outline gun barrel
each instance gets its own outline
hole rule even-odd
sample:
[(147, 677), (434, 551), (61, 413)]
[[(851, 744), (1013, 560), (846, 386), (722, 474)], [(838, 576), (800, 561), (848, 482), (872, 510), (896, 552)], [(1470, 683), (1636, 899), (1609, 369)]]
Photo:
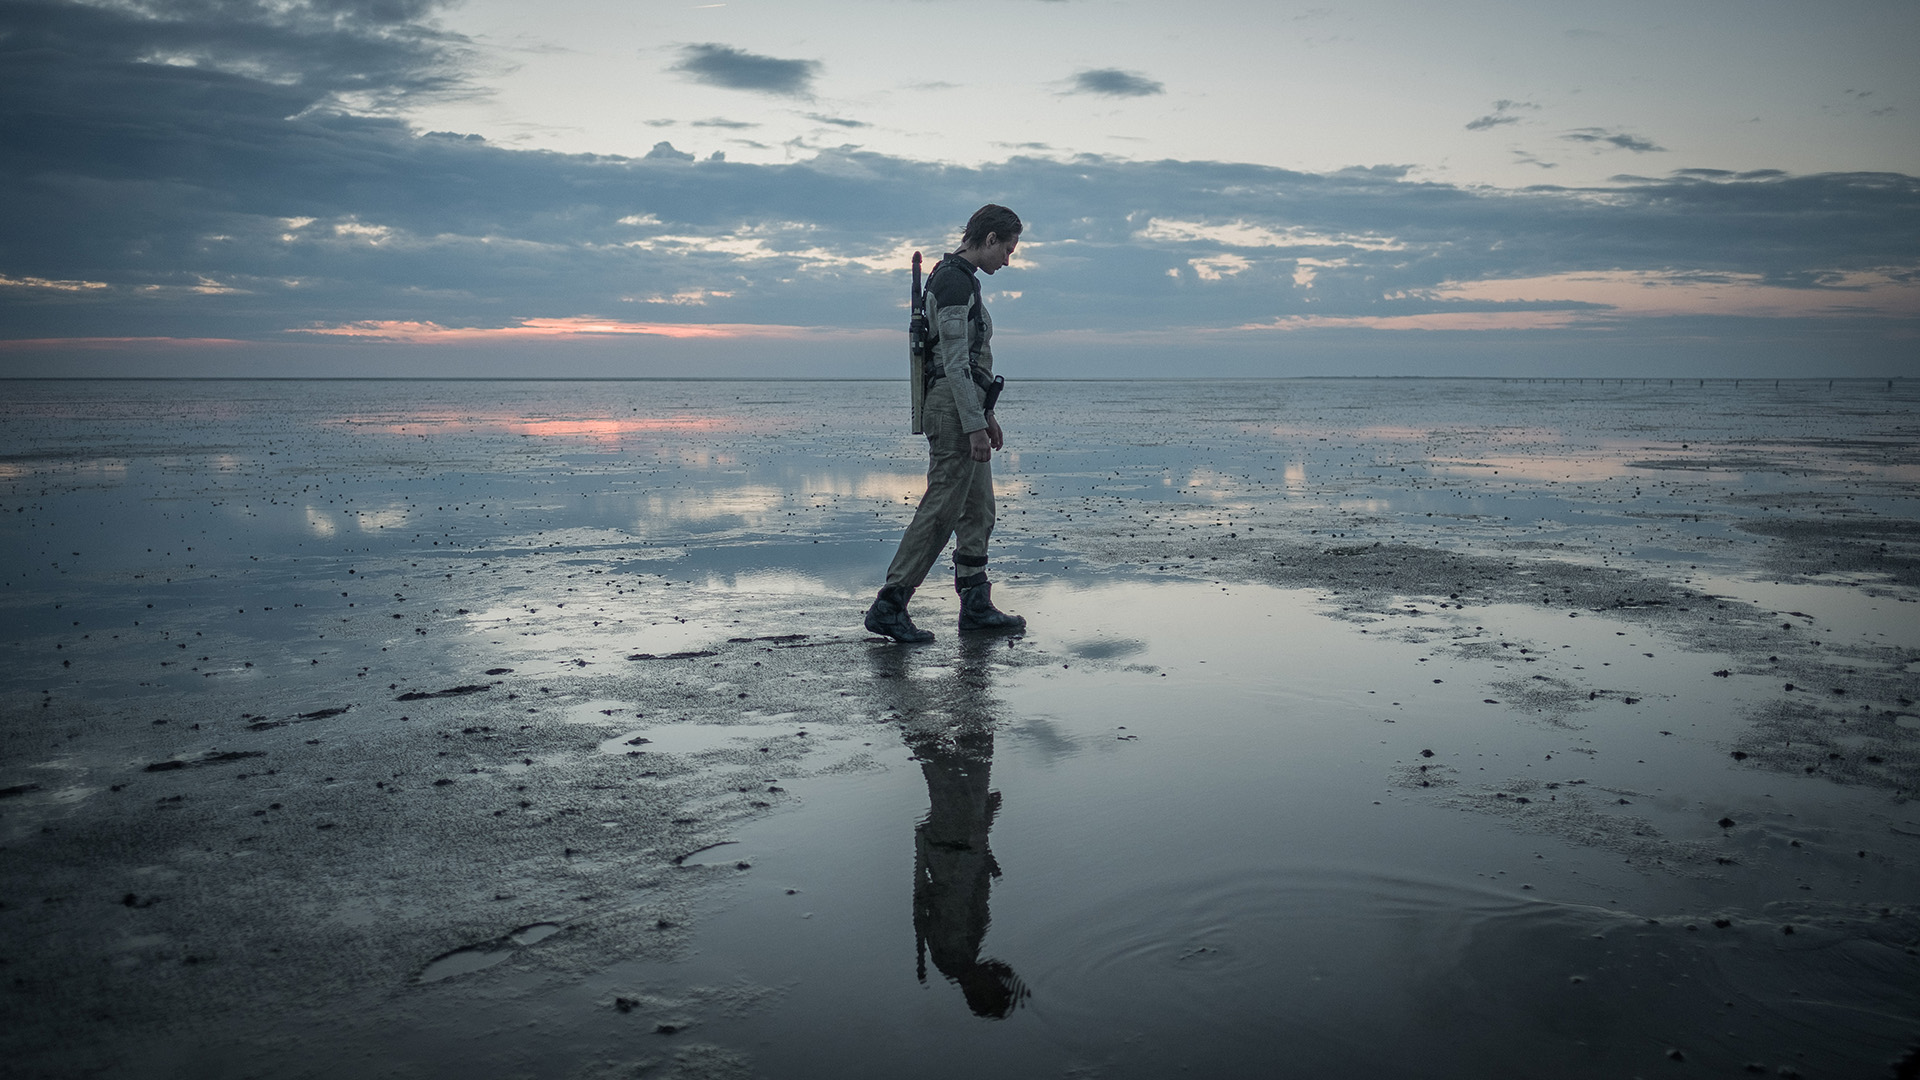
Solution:
[(915, 434), (923, 433), (923, 418), (926, 387), (924, 359), (928, 337), (922, 288), (922, 254), (915, 250), (912, 259), (909, 334), (909, 367), (908, 371), (912, 412), (911, 430)]

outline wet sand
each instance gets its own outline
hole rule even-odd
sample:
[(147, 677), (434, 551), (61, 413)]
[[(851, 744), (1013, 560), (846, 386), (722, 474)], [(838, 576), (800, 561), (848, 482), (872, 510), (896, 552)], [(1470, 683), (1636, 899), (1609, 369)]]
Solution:
[(919, 491), (922, 460), (890, 386), (858, 383), (11, 383), (0, 450), (8, 666), (0, 725), (0, 960), (9, 984), (3, 1055), (31, 1075), (545, 1076), (1239, 1075), (1624, 1076), (1671, 1070), (1816, 1076), (1891, 1076), (1920, 1040), (1919, 781), (1920, 394), (1908, 383), (1323, 382), (1033, 383), (1008, 391), (1009, 449), (998, 465), (997, 600), (1032, 621), (1025, 637), (957, 641), (951, 592), (926, 588), (913, 609), (941, 640), (909, 650), (864, 635), (857, 618)]

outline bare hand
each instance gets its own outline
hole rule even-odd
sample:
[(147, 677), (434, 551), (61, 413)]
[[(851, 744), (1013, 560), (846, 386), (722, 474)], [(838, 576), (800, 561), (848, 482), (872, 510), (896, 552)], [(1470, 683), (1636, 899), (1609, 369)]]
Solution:
[(977, 462), (990, 462), (993, 443), (989, 435), (989, 429), (981, 429), (968, 433), (971, 458)]
[(1002, 449), (1004, 444), (1003, 432), (995, 417), (989, 414), (986, 419), (988, 425), (986, 429), (991, 448), (997, 451)]

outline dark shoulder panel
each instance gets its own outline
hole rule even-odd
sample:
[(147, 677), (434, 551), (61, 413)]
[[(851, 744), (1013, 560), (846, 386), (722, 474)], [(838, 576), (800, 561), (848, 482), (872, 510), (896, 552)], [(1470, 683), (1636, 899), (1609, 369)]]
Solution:
[(940, 307), (963, 306), (974, 293), (975, 279), (963, 270), (944, 262), (937, 266), (927, 280), (927, 291), (933, 296)]

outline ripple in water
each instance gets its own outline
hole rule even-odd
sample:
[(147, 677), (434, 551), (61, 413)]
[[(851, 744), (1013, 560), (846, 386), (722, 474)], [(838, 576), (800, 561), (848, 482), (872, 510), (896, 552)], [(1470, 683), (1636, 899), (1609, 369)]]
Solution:
[(1417, 1075), (1431, 1077), (1630, 1075), (1664, 1059), (1740, 1068), (1751, 1062), (1789, 1064), (1809, 1053), (1848, 1056), (1864, 1044), (1897, 1047), (1913, 1033), (1899, 1022), (1920, 1004), (1920, 962), (1900, 948), (1893, 931), (1862, 942), (1864, 914), (1837, 909), (1800, 913), (1796, 933), (1783, 933), (1780, 914), (1658, 918), (1366, 873), (1271, 871), (1115, 893), (1003, 945), (1032, 991), (1025, 1010), (1053, 1041), (1117, 1075)]

